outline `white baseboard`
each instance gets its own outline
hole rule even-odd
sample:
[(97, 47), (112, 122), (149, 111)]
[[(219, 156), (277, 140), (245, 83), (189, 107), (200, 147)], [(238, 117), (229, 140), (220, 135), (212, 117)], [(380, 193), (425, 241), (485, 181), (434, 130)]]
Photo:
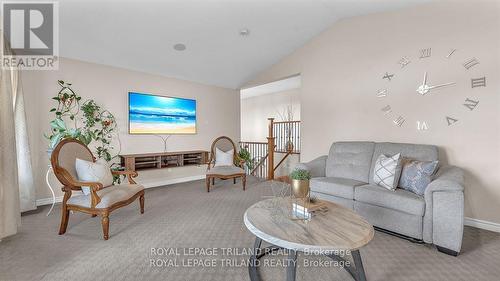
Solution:
[[(52, 198), (43, 198), (41, 199), (37, 199), (36, 202), (36, 206), (48, 205), (52, 204)], [(58, 203), (62, 202), (63, 196), (60, 196), (55, 198), (55, 202)]]
[(149, 188), (161, 186), (165, 185), (169, 185), (186, 182), (194, 181), (202, 179), (206, 178), (205, 177), (205, 175), (195, 175), (197, 176), (192, 176), (186, 177), (163, 180), (146, 182), (142, 183), (145, 188)]
[(464, 220), (464, 224), (468, 226), (474, 227), (491, 231), (500, 233), (500, 223), (496, 223), (488, 221), (471, 218), (467, 218), (467, 216)]
[[(145, 189), (162, 186), (166, 185), (170, 185), (180, 183), (193, 181), (203, 179), (205, 178), (205, 175), (198, 175), (194, 176), (179, 178), (170, 179), (166, 180), (154, 181), (142, 183)], [(36, 199), (36, 204), (37, 206), (48, 205), (52, 204), (53, 200), (51, 197), (49, 198)], [(55, 198), (55, 202), (58, 203), (62, 202), (63, 196), (59, 196)]]

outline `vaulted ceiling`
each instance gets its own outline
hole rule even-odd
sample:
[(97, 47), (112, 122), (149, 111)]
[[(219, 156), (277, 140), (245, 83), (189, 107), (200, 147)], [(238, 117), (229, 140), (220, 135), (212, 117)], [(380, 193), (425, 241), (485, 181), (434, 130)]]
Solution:
[[(422, 2), (421, 0), (171, 0), (164, 1), (139, 0), (66, 0), (59, 1), (60, 39), (60, 56), (167, 76), (213, 85), (231, 88), (238, 88), (261, 71), (272, 65), (342, 18), (402, 8)], [(186, 48), (183, 52), (174, 50), (173, 46), (179, 43), (185, 44)], [(246, 36), (240, 35), (240, 31), (246, 28), (250, 33)]]

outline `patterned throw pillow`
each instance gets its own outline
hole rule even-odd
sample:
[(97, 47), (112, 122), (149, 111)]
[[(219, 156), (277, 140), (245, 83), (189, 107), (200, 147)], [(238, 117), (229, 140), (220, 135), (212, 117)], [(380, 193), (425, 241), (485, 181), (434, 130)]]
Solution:
[(374, 174), (373, 178), (374, 182), (378, 185), (386, 188), (390, 190), (395, 190), (397, 186), (400, 174), (401, 174), (401, 160), (400, 153), (389, 157), (385, 155), (380, 155), (376, 161), (374, 168)]
[(438, 165), (439, 161), (420, 161), (408, 159), (404, 160), (399, 187), (412, 192), (419, 195), (423, 195), (428, 185), (432, 179), (432, 175), (436, 172)]

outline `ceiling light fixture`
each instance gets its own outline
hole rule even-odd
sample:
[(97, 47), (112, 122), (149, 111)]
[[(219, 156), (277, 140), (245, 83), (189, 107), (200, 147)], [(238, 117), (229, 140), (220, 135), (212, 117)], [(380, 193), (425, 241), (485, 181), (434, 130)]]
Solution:
[(181, 43), (178, 43), (174, 45), (173, 48), (178, 51), (184, 51), (186, 49), (186, 45)]
[(248, 28), (244, 28), (239, 31), (240, 36), (245, 36), (243, 37), (248, 36), (250, 35), (250, 30)]

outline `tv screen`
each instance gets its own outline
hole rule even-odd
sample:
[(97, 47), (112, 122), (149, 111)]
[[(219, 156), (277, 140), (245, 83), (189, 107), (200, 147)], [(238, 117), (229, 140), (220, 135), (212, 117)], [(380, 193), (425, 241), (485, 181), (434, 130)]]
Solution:
[(129, 134), (196, 134), (196, 100), (171, 97), (162, 96), (133, 92), (129, 92)]

